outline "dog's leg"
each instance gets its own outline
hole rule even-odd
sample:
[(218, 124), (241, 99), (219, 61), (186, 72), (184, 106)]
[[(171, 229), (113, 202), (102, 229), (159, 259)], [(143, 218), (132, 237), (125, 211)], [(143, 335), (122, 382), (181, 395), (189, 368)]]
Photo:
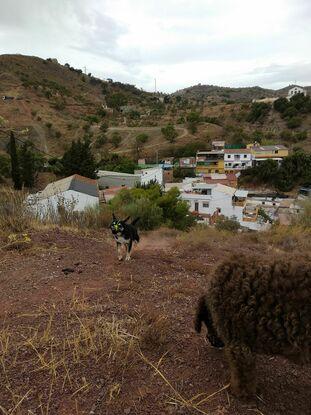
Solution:
[(234, 394), (241, 398), (246, 398), (250, 397), (254, 395), (256, 391), (255, 370), (255, 357), (251, 351), (248, 346), (241, 344), (235, 343), (225, 347), (227, 357), (230, 368), (231, 376), (231, 387), (233, 394)]
[(130, 240), (128, 244), (126, 246), (127, 251), (126, 254), (126, 259), (128, 262), (131, 258), (132, 241), (133, 240)]
[(122, 261), (122, 255), (121, 244), (117, 242), (117, 252), (118, 260), (121, 261)]

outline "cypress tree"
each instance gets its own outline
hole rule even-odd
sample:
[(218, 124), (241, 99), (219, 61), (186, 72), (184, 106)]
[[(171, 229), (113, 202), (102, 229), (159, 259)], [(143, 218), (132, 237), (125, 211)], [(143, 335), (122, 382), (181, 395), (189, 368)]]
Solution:
[(34, 155), (31, 149), (31, 146), (29, 142), (25, 142), (21, 148), (20, 157), (22, 176), (24, 186), (31, 188), (34, 186), (35, 176), (35, 164)]
[(10, 137), (10, 142), (9, 151), (11, 159), (11, 176), (14, 184), (14, 188), (18, 190), (22, 190), (22, 184), (20, 168), (18, 156), (16, 147), (16, 143), (14, 135), (12, 131), (11, 130)]

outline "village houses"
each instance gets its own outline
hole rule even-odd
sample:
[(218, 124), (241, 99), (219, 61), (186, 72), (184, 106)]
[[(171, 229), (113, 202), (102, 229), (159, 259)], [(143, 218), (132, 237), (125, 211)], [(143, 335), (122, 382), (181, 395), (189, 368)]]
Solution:
[(62, 208), (74, 211), (82, 211), (88, 208), (99, 206), (99, 198), (98, 185), (96, 180), (90, 179), (76, 174), (48, 184), (43, 191), (30, 195), (27, 200), (32, 210), (40, 216), (51, 215), (55, 214)]

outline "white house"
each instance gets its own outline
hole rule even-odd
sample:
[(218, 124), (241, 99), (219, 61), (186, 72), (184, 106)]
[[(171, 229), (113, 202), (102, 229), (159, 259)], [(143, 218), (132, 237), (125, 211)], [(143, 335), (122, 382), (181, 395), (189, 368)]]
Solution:
[(48, 184), (43, 191), (30, 195), (27, 200), (30, 207), (38, 214), (42, 216), (49, 214), (56, 214), (60, 208), (73, 211), (82, 211), (89, 207), (93, 207), (99, 205), (99, 197), (97, 181), (76, 174)]
[(261, 223), (258, 217), (258, 207), (248, 206), (247, 199), (248, 191), (238, 189), (220, 184), (193, 183), (191, 189), (192, 190), (184, 190), (181, 194), (181, 199), (188, 202), (190, 211), (199, 218), (212, 224), (215, 223), (216, 219), (221, 215), (230, 218), (235, 217), (241, 226), (254, 230), (259, 230), (266, 226), (265, 224)]
[(307, 95), (307, 91), (303, 88), (299, 86), (295, 86), (291, 88), (290, 88), (288, 92), (287, 99), (289, 100), (295, 95), (301, 93), (305, 95), (305, 96)]
[(158, 183), (161, 187), (164, 183), (163, 176), (163, 170), (161, 166), (157, 166), (157, 167), (148, 168), (144, 169), (136, 170), (135, 173), (140, 175), (140, 181), (142, 185), (146, 185), (151, 182), (154, 181)]
[(250, 149), (225, 149), (224, 152), (224, 167), (226, 172), (233, 172), (243, 170), (252, 167), (253, 157)]

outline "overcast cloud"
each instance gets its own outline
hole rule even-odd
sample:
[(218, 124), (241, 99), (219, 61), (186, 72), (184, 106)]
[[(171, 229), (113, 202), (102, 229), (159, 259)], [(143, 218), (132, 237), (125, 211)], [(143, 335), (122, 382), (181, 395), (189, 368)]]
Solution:
[(311, 85), (311, 0), (192, 0), (61, 0), (0, 0), (0, 53), (18, 53), (43, 57), (55, 57), (62, 63), (68, 63), (78, 68), (85, 67), (96, 76), (131, 83), (150, 91), (154, 89), (154, 77), (160, 90), (170, 92), (199, 83), (227, 86), (247, 86), (258, 85), (270, 88), (280, 88), (294, 82), (303, 85)]

